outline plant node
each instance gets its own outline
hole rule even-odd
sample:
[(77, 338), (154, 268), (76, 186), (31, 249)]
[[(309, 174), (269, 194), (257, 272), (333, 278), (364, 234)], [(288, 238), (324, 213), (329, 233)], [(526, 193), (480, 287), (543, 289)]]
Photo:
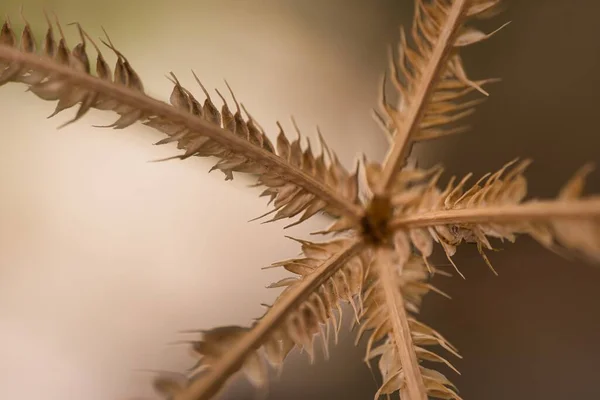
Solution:
[(377, 245), (380, 245), (388, 242), (392, 231), (389, 224), (393, 214), (391, 202), (389, 196), (374, 195), (370, 202), (366, 208), (365, 213), (361, 219), (361, 233), (367, 242)]

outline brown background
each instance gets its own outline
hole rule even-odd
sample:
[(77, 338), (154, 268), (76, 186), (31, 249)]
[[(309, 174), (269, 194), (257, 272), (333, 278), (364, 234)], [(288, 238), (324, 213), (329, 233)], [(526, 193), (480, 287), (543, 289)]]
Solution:
[[(184, 163), (149, 164), (145, 161), (173, 154), (173, 149), (149, 146), (159, 137), (138, 126), (125, 132), (99, 131), (88, 126), (108, 122), (108, 116), (97, 113), (78, 125), (54, 133), (61, 120), (44, 120), (53, 107), (22, 93), (24, 88), (10, 85), (0, 91), (2, 119), (0, 231), (0, 398), (59, 400), (67, 398), (110, 399), (149, 394), (147, 376), (135, 368), (181, 369), (190, 364), (181, 351), (166, 345), (180, 329), (246, 323), (261, 312), (259, 305), (275, 295), (262, 287), (277, 278), (279, 273), (259, 271), (260, 266), (295, 255), (299, 249), (281, 236), (281, 226), (243, 222), (263, 212), (265, 203), (244, 187), (249, 181), (241, 179), (227, 185), (218, 174), (206, 174), (210, 161), (195, 160)], [(163, 75), (172, 69), (193, 88), (188, 71), (192, 66), (208, 86), (222, 88), (222, 78), (227, 78), (243, 101), (273, 135), (275, 119), (286, 121), (292, 111), (310, 137), (317, 122), (348, 166), (359, 151), (379, 160), (385, 152), (385, 142), (368, 115), (376, 100), (378, 79), (386, 64), (386, 46), (398, 39), (397, 25), (411, 22), (411, 1), (222, 1), (110, 2), (45, 2), (64, 22), (81, 21), (96, 38), (102, 24), (145, 79), (148, 92), (164, 99), (171, 89)], [(450, 301), (434, 296), (426, 298), (422, 317), (458, 347), (465, 359), (454, 362), (463, 376), (450, 375), (464, 399), (543, 399), (600, 398), (596, 380), (599, 328), (600, 268), (562, 260), (525, 238), (490, 257), (501, 276), (495, 277), (471, 247), (462, 248), (456, 259), (468, 280), (440, 278), (437, 284), (454, 298)], [(484, 173), (517, 156), (535, 158), (529, 175), (531, 196), (551, 196), (585, 160), (599, 161), (600, 143), (596, 109), (600, 99), (600, 32), (596, 22), (600, 3), (590, 1), (510, 1), (507, 13), (482, 25), (489, 31), (509, 19), (513, 24), (486, 43), (472, 47), (464, 55), (471, 77), (502, 77), (504, 81), (490, 88), (491, 97), (471, 120), (473, 131), (420, 148), (425, 163), (444, 162), (450, 174)], [(271, 384), (269, 399), (371, 399), (378, 385), (362, 362), (363, 348), (351, 346), (355, 335), (345, 332), (339, 345), (331, 349), (332, 359), (309, 367), (305, 356), (293, 355), (286, 365), (282, 377)], [(26, 17), (37, 27), (43, 27), (40, 1), (25, 2)], [(233, 399), (252, 399), (259, 396), (241, 381), (228, 394)], [(6, 1), (0, 8), (18, 24), (18, 6)], [(590, 177), (590, 192), (600, 192), (599, 173)], [(322, 224), (319, 220), (291, 233), (300, 235)]]

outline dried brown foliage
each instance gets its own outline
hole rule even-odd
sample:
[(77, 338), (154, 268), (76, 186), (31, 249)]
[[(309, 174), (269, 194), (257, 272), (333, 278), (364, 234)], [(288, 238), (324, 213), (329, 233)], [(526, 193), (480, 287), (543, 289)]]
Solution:
[[(58, 23), (48, 20), (48, 29), (39, 51), (27, 23), (19, 41), (8, 20), (0, 31), (0, 85), (10, 82), (24, 83), (32, 93), (44, 100), (57, 101), (55, 114), (78, 105), (73, 123), (93, 108), (115, 112), (119, 117), (110, 127), (123, 130), (138, 121), (167, 135), (159, 144), (175, 142), (184, 153), (173, 158), (216, 157), (214, 168), (222, 171), (228, 181), (238, 172), (254, 174), (273, 204), (270, 221), (299, 216), (295, 225), (322, 211), (336, 219), (322, 234), (342, 234), (319, 243), (298, 240), (304, 257), (273, 263), (294, 275), (271, 286), (285, 288), (271, 307), (250, 327), (229, 326), (207, 330), (191, 345), (200, 362), (188, 375), (156, 377), (155, 386), (167, 399), (196, 400), (214, 397), (232, 375), (241, 370), (256, 387), (267, 385), (267, 365), (280, 370), (287, 354), (297, 346), (314, 358), (313, 341), (319, 335), (326, 354), (332, 330), (337, 339), (342, 301), (353, 307), (360, 336), (369, 331), (366, 360), (377, 358), (383, 382), (375, 397), (399, 392), (403, 399), (420, 400), (428, 398), (459, 399), (457, 388), (442, 374), (421, 364), (424, 360), (451, 365), (449, 361), (429, 349), (435, 345), (458, 357), (457, 350), (438, 333), (416, 319), (423, 296), (436, 289), (428, 282), (437, 271), (428, 261), (437, 242), (451, 262), (459, 243), (475, 243), (484, 260), (492, 267), (484, 251), (493, 249), (489, 237), (513, 242), (519, 234), (527, 234), (552, 251), (575, 253), (600, 262), (600, 197), (582, 197), (585, 178), (592, 170), (590, 164), (581, 168), (553, 200), (526, 200), (527, 182), (524, 173), (530, 160), (514, 161), (468, 185), (469, 176), (440, 185), (442, 167), (427, 170), (405, 165), (413, 143), (462, 131), (461, 122), (481, 100), (472, 98), (491, 79), (473, 81), (466, 76), (459, 49), (490, 37), (467, 24), (470, 20), (495, 15), (501, 0), (418, 0), (411, 33), (402, 34), (398, 51), (391, 54), (389, 80), (399, 93), (399, 104), (391, 106), (383, 94), (378, 118), (391, 140), (388, 155), (382, 163), (364, 160), (353, 173), (343, 167), (320, 134), (319, 152), (302, 143), (299, 132), (291, 142), (281, 127), (274, 144), (228, 88), (235, 106), (231, 108), (220, 91), (221, 109), (196, 77), (205, 98), (201, 102), (171, 74), (174, 87), (168, 104), (146, 96), (142, 82), (128, 61), (107, 38), (103, 42), (118, 60), (112, 69), (96, 45), (80, 27), (80, 43), (70, 50)], [(96, 52), (94, 69), (87, 52), (90, 43)]]

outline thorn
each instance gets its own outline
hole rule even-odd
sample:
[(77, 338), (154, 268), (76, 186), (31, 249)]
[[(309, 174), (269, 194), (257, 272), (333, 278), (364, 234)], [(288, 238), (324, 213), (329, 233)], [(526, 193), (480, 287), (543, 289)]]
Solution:
[(422, 258), (427, 268), (430, 275), (434, 275), (434, 271), (430, 265), (426, 256), (422, 254)]
[(299, 140), (301, 139), (301, 135), (299, 127), (294, 116), (290, 116), (291, 121), (297, 134), (297, 139)]
[(301, 223), (305, 221), (305, 219), (302, 219), (302, 216), (299, 220), (289, 224), (283, 227), (283, 229), (288, 229), (300, 224)]
[(492, 265), (489, 259), (485, 253), (483, 249), (483, 247), (480, 242), (477, 242), (477, 248), (480, 255), (481, 255), (485, 262), (494, 274), (494, 275), (498, 276), (498, 274), (497, 272)]
[(224, 81), (229, 91), (236, 106), (236, 110), (239, 114), (240, 112), (240, 105), (237, 100), (232, 89), (228, 83), (227, 80), (224, 79)]
[(54, 14), (55, 21), (61, 37), (61, 40), (65, 43), (65, 47), (68, 47), (67, 44), (65, 36), (61, 25), (58, 17), (55, 12), (52, 12), (53, 16)]
[(204, 93), (206, 97), (209, 101), (212, 101), (209, 93), (200, 80), (194, 71), (195, 70), (191, 70), (192, 73), (196, 81), (201, 88)]
[[(278, 209), (274, 209), (260, 216), (254, 218), (246, 222), (253, 222), (263, 218), (277, 211), (278, 211)], [(263, 224), (265, 223), (264, 221)]]
[(101, 26), (101, 28), (108, 42), (107, 44), (102, 38), (101, 40), (105, 45), (115, 52), (118, 56), (122, 56), (116, 49), (111, 40), (110, 37), (107, 32), (103, 26)]
[(98, 46), (88, 33), (86, 32), (81, 27), (79, 23), (77, 23), (80, 27), (81, 31), (86, 38), (91, 42), (97, 53), (100, 57), (102, 57), (101, 52)]
[(176, 85), (179, 87), (181, 87), (180, 83), (177, 78), (175, 74), (171, 71), (170, 70), (169, 75), (165, 75), (166, 78), (175, 85)]
[(227, 106), (227, 102), (223, 95), (222, 95), (218, 89), (215, 89), (216, 92), (223, 102), (225, 106)]
[(20, 16), (22, 20), (26, 26), (30, 24), (29, 23), (25, 17), (24, 12), (24, 6), (22, 3), (19, 8), (19, 10)]
[(71, 26), (75, 25), (78, 29), (78, 32), (80, 36), (81, 42), (83, 46), (84, 49), (86, 44), (85, 38), (87, 37), (85, 36), (82, 28), (80, 23), (76, 22), (71, 22), (73, 23), (68, 23), (67, 26)]
[(157, 159), (146, 161), (149, 163), (154, 163), (168, 161), (176, 159), (182, 159), (182, 156), (180, 155), (175, 155), (177, 156), (166, 157), (168, 158)]

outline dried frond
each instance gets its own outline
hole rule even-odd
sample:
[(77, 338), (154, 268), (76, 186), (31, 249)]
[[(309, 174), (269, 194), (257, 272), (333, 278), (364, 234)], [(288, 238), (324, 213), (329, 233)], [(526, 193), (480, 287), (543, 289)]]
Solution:
[(53, 116), (66, 109), (79, 105), (75, 117), (64, 125), (77, 121), (92, 108), (113, 111), (119, 115), (118, 120), (107, 127), (123, 129), (139, 121), (168, 135), (160, 144), (175, 142), (186, 152), (177, 158), (185, 159), (191, 156), (214, 156), (221, 160), (212, 168), (222, 170), (228, 179), (232, 179), (234, 171), (259, 175), (258, 183), (268, 188), (263, 194), (274, 200), (276, 214), (271, 220), (293, 217), (302, 214), (299, 223), (322, 210), (332, 215), (357, 219), (360, 213), (356, 175), (348, 172), (320, 136), (321, 153), (316, 157), (309, 146), (304, 150), (299, 137), (290, 143), (281, 129), (275, 147), (249, 114), (243, 115), (240, 106), (234, 96), (236, 111), (232, 113), (223, 96), (219, 94), (224, 103), (220, 113), (205, 88), (199, 83), (206, 97), (203, 105), (171, 75), (174, 87), (170, 97), (171, 106), (146, 96), (142, 82), (126, 57), (118, 51), (109, 39), (104, 43), (118, 57), (113, 73), (98, 47), (92, 42), (96, 50), (96, 76), (92, 75), (86, 40), (90, 40), (80, 27), (80, 43), (70, 50), (61, 32), (61, 37), (57, 42), (50, 20), (41, 53), (37, 56), (30, 26), (26, 24), (19, 44), (8, 19), (0, 31), (0, 85), (9, 82), (19, 82), (28, 85), (30, 91), (45, 100), (58, 102)]
[[(335, 195), (348, 200), (354, 205), (359, 203), (358, 194), (357, 173), (352, 174), (347, 171), (319, 133), (321, 152), (315, 156), (307, 139), (307, 147), (303, 149), (299, 129), (295, 141), (289, 141), (281, 124), (277, 123), (279, 130), (275, 146), (270, 141), (256, 121), (246, 112), (247, 121), (242, 114), (242, 109), (229, 85), (227, 84), (236, 107), (236, 113), (232, 113), (223, 95), (217, 91), (223, 103), (220, 114), (214, 105), (210, 96), (196, 75), (193, 74), (206, 97), (202, 107), (189, 90), (182, 86), (172, 73), (174, 87), (169, 100), (173, 106), (214, 123), (272, 154), (276, 154), (288, 163), (335, 192)], [(178, 124), (173, 124), (167, 118), (153, 117), (143, 123), (165, 133), (170, 137), (159, 142), (161, 144), (177, 142), (179, 148), (185, 150), (185, 154), (171, 158), (185, 159), (194, 156), (213, 156), (222, 159), (210, 170), (219, 169), (224, 173), (227, 181), (233, 179), (233, 172), (242, 172), (258, 175), (257, 186), (267, 186), (260, 196), (268, 196), (274, 205), (274, 210), (265, 215), (276, 213), (269, 221), (293, 217), (301, 213), (301, 218), (294, 225), (307, 219), (321, 211), (337, 216), (343, 215), (340, 211), (328, 206), (327, 201), (307, 191), (288, 179), (281, 172), (255, 162), (247, 157), (229, 150), (204, 135), (183, 128)]]
[(372, 330), (367, 345), (366, 361), (380, 356), (378, 364), (384, 381), (375, 397), (400, 391), (401, 398), (424, 399), (428, 397), (448, 399), (459, 399), (454, 386), (440, 373), (419, 365), (422, 360), (443, 363), (458, 372), (447, 360), (426, 348), (433, 345), (438, 345), (457, 356), (456, 349), (439, 334), (429, 327), (410, 317), (408, 313), (418, 313), (423, 296), (435, 288), (428, 283), (430, 275), (423, 261), (418, 257), (410, 254), (408, 240), (403, 232), (399, 232), (396, 241), (395, 254), (389, 250), (380, 248), (372, 259), (367, 280), (369, 284), (364, 293), (364, 310), (359, 335), (368, 330)]
[(479, 17), (498, 5), (499, 1), (442, 0), (438, 1), (416, 0), (415, 14), (410, 35), (411, 45), (402, 29), (397, 59), (391, 54), (390, 58), (391, 80), (399, 94), (399, 103), (396, 108), (389, 104), (385, 96), (387, 77), (384, 77), (381, 104), (381, 111), (377, 115), (384, 128), (391, 136), (392, 146), (385, 161), (380, 182), (376, 192), (380, 195), (392, 186), (413, 142), (432, 139), (463, 131), (464, 127), (454, 125), (474, 112), (474, 108), (481, 100), (466, 100), (474, 90), (487, 95), (482, 86), (494, 80), (471, 81), (466, 75), (458, 49), (484, 40), (490, 36), (464, 24), (470, 18)]
[(512, 160), (495, 173), (487, 173), (467, 189), (466, 184), (473, 174), (469, 174), (456, 183), (453, 178), (442, 191), (432, 184), (420, 199), (404, 205), (400, 216), (391, 224), (397, 229), (408, 229), (414, 246), (427, 258), (430, 254), (433, 241), (440, 243), (450, 261), (461, 241), (475, 243), (487, 264), (492, 267), (483, 250), (493, 250), (488, 237), (514, 242), (518, 234), (528, 234), (543, 245), (554, 250), (559, 250), (558, 243), (569, 249), (578, 251), (583, 255), (596, 261), (600, 261), (600, 196), (581, 197), (585, 178), (592, 170), (591, 165), (583, 166), (564, 187), (555, 201), (525, 200), (527, 192), (527, 181), (523, 173), (531, 161)]
[[(146, 96), (141, 78), (108, 37), (102, 41), (118, 59), (112, 69), (96, 44), (78, 24), (80, 41), (71, 51), (58, 22), (50, 22), (39, 53), (28, 22), (18, 40), (8, 18), (0, 30), (0, 86), (10, 82), (23, 83), (40, 99), (58, 102), (52, 116), (78, 105), (75, 116), (64, 125), (80, 120), (91, 108), (115, 112), (119, 117), (110, 127), (121, 130), (139, 122), (168, 136), (156, 144), (175, 143), (183, 153), (168, 159), (186, 159), (193, 156), (218, 158), (215, 166), (229, 180), (238, 172), (254, 174), (273, 206), (269, 221), (300, 216), (290, 227), (322, 211), (336, 218), (331, 226), (318, 233), (347, 233), (345, 237), (316, 243), (294, 238), (302, 247), (302, 256), (272, 264), (269, 268), (282, 268), (294, 274), (268, 286), (284, 289), (271, 307), (249, 327), (227, 326), (201, 331), (201, 337), (191, 341), (191, 351), (199, 360), (189, 374), (160, 374), (154, 382), (157, 392), (171, 400), (209, 400), (239, 371), (256, 387), (266, 386), (269, 365), (279, 371), (288, 353), (297, 346), (314, 359), (314, 337), (319, 336), (327, 359), (331, 328), (336, 341), (341, 324), (341, 301), (352, 305), (358, 325), (358, 337), (370, 330), (365, 361), (377, 358), (383, 382), (375, 397), (400, 392), (402, 400), (459, 399), (456, 388), (443, 374), (420, 365), (424, 361), (442, 363), (455, 370), (445, 358), (428, 349), (435, 345), (458, 357), (457, 350), (436, 331), (416, 320), (424, 296), (431, 291), (443, 294), (429, 283), (430, 277), (439, 271), (428, 262), (437, 241), (451, 262), (459, 243), (474, 242), (487, 264), (492, 267), (484, 251), (493, 249), (489, 237), (513, 242), (518, 234), (527, 234), (553, 251), (573, 250), (592, 260), (600, 261), (600, 196), (582, 197), (585, 178), (593, 170), (589, 164), (580, 169), (553, 200), (526, 200), (527, 182), (523, 174), (531, 161), (513, 160), (496, 172), (486, 174), (469, 187), (470, 174), (458, 181), (453, 177), (444, 187), (438, 186), (444, 169), (440, 166), (426, 169), (404, 163), (413, 143), (463, 131), (462, 121), (481, 100), (471, 97), (478, 92), (488, 95), (482, 87), (493, 80), (471, 80), (466, 76), (458, 50), (491, 37), (465, 24), (472, 19), (489, 17), (501, 9), (502, 0), (416, 0), (414, 22), (409, 35), (402, 32), (398, 54), (391, 56), (390, 79), (399, 95), (398, 106), (391, 106), (384, 94), (388, 79), (384, 77), (380, 112), (376, 114), (392, 144), (384, 163), (362, 160), (364, 182), (358, 183), (359, 173), (345, 169), (319, 133), (319, 150), (304, 142), (294, 121), (296, 136), (291, 142), (278, 122), (279, 134), (273, 143), (225, 82), (230, 100), (218, 89), (220, 108), (194, 73), (205, 100), (199, 100), (172, 72), (168, 78), (174, 84), (168, 104)], [(95, 68), (88, 53), (88, 43), (96, 50)]]
[(315, 335), (320, 335), (323, 342), (323, 348), (327, 356), (330, 324), (334, 328), (336, 339), (339, 328), (333, 311), (338, 310), (341, 316), (340, 301), (350, 302), (355, 308), (361, 292), (365, 273), (364, 268), (367, 254), (361, 253), (362, 245), (355, 239), (349, 238), (318, 244), (300, 240), (305, 257), (274, 264), (295, 273), (296, 277), (282, 280), (270, 287), (286, 287), (266, 313), (249, 328), (235, 326), (212, 329), (204, 332), (201, 339), (192, 343), (194, 353), (201, 358), (195, 372), (207, 371), (202, 374), (192, 374), (189, 384), (175, 394), (174, 400), (198, 400), (211, 398), (232, 375), (242, 368), (246, 376), (254, 386), (261, 387), (267, 383), (267, 371), (265, 360), (274, 368), (280, 369), (287, 354), (296, 346), (304, 350), (314, 359), (313, 343)]

